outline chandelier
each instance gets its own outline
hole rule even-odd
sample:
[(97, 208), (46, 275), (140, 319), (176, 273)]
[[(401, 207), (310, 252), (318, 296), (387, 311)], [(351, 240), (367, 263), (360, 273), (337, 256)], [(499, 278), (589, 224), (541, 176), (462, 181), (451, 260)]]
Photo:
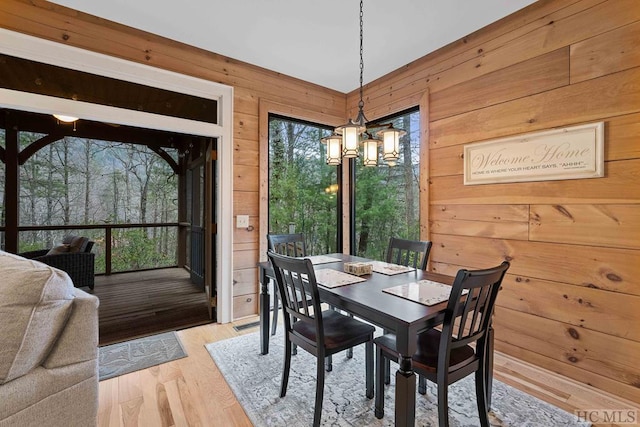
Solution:
[(382, 147), (382, 158), (388, 166), (395, 166), (399, 157), (399, 138), (407, 133), (403, 130), (394, 128), (392, 124), (369, 124), (363, 110), (364, 106), (363, 95), (363, 73), (364, 69), (363, 52), (363, 0), (361, 0), (359, 20), (360, 26), (360, 78), (359, 95), (360, 99), (358, 105), (359, 110), (355, 121), (350, 118), (346, 124), (335, 128), (331, 135), (320, 140), (326, 145), (326, 161), (328, 165), (340, 165), (343, 158), (359, 158), (359, 144), (363, 149), (363, 166), (378, 166), (379, 147)]

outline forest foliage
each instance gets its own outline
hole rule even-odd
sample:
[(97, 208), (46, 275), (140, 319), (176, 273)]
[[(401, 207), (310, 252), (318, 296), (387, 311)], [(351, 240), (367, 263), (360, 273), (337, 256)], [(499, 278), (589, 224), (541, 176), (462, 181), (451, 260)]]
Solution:
[[(104, 271), (105, 226), (117, 224), (139, 224), (177, 222), (177, 177), (166, 162), (145, 146), (70, 137), (66, 137), (38, 151), (20, 167), (19, 210), (19, 226), (50, 226), (95, 225), (99, 228), (88, 230), (53, 230), (21, 231), (19, 237), (19, 252), (53, 247), (61, 242), (63, 236), (70, 233), (89, 236), (95, 242), (93, 252), (97, 253), (96, 272)], [(112, 228), (112, 272), (176, 265), (177, 227), (148, 227), (142, 228)], [(19, 132), (20, 151), (44, 135), (30, 132)], [(169, 152), (177, 157), (177, 152)], [(0, 173), (4, 175), (4, 166)]]

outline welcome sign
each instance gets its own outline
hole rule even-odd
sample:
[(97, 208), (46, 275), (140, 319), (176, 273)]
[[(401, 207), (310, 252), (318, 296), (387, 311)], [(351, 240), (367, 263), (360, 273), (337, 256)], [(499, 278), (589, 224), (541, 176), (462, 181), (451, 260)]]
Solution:
[(532, 133), (465, 145), (464, 150), (464, 184), (469, 185), (498, 183), (557, 180), (604, 177), (604, 122), (589, 124)]

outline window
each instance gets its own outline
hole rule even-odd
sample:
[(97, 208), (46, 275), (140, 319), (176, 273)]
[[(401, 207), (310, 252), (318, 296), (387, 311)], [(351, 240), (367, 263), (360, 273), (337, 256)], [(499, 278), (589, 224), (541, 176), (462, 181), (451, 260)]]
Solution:
[(268, 218), (269, 232), (281, 234), (300, 232), (305, 234), (308, 255), (341, 252), (339, 238), (340, 223), (339, 184), (340, 168), (326, 165), (324, 147), (320, 140), (331, 133), (331, 127), (291, 119), (274, 115), (269, 115), (269, 213)]
[(352, 252), (356, 255), (373, 259), (383, 259), (391, 236), (415, 240), (419, 239), (419, 111), (415, 109), (398, 115), (377, 120), (376, 123), (392, 123), (394, 127), (405, 130), (407, 134), (400, 139), (400, 157), (396, 166), (381, 165), (377, 167), (364, 167), (360, 158), (356, 159), (355, 176), (355, 242)]

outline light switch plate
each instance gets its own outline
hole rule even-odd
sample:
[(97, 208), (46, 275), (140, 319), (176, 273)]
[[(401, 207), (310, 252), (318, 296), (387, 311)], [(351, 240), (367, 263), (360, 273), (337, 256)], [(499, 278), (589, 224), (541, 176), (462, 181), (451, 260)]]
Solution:
[(236, 227), (239, 228), (245, 228), (249, 227), (249, 215), (237, 215), (236, 220)]

